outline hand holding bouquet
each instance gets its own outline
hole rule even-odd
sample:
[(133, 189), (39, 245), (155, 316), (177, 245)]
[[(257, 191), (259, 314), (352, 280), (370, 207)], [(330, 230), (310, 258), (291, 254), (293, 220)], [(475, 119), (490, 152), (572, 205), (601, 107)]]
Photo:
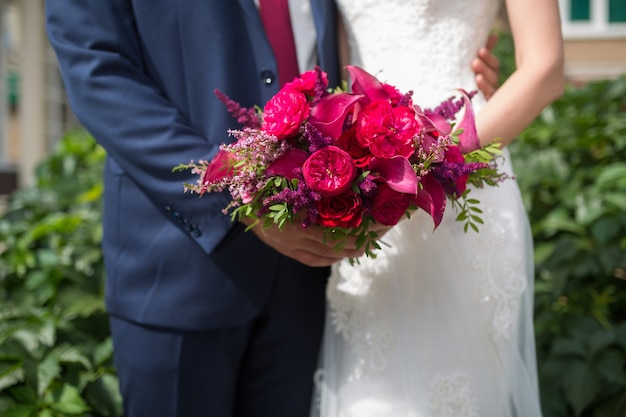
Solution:
[[(304, 227), (321, 226), (327, 239), (334, 241), (337, 250), (341, 250), (348, 238), (356, 238), (357, 247), (364, 248), (367, 255), (374, 256), (374, 250), (380, 247), (373, 225), (393, 226), (414, 210), (422, 209), (431, 215), (435, 228), (440, 224), (448, 200), (460, 210), (456, 220), (464, 222), (464, 228), (478, 231), (481, 211), (477, 200), (469, 198), (467, 184), (478, 186), (495, 185), (506, 177), (495, 168), (494, 159), (499, 153), (499, 145), (493, 144), (481, 149), (478, 139), (469, 95), (459, 89), (459, 98), (452, 97), (433, 110), (424, 110), (412, 102), (412, 92), (402, 93), (356, 66), (347, 66), (353, 84), (350, 90), (328, 91), (326, 74), (319, 69), (306, 72), (286, 85), (260, 109), (243, 108), (218, 90), (217, 95), (244, 127), (229, 132), (235, 139), (233, 143), (223, 145), (212, 160), (179, 165), (175, 170), (192, 169), (198, 176), (197, 184), (185, 184), (185, 190), (200, 194), (227, 190), (233, 199), (225, 209), (235, 222), (249, 217), (262, 222), (266, 227), (297, 223)], [(464, 107), (462, 120), (457, 122), (455, 116)]]

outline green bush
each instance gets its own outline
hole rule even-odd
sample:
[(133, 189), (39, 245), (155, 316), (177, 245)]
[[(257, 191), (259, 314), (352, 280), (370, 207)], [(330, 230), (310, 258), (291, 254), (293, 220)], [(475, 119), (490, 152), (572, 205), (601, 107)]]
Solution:
[(0, 415), (6, 417), (121, 416), (120, 398), (112, 362), (112, 347), (103, 300), (103, 265), (100, 247), (101, 235), (101, 175), (105, 152), (82, 130), (63, 137), (55, 151), (37, 169), (37, 186), (13, 193), (0, 220)]
[(529, 127), (511, 147), (516, 172), (530, 217), (535, 241), (536, 285), (536, 300), (535, 317), (539, 368), (544, 417), (607, 417), (626, 416), (626, 106), (626, 76), (616, 80), (592, 82), (580, 87), (569, 87), (563, 97), (547, 109), (533, 125)]

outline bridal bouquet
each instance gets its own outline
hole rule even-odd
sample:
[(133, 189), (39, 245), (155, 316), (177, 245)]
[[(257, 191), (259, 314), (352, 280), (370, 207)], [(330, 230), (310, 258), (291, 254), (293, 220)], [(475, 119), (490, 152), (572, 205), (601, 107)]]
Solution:
[[(416, 209), (425, 210), (432, 217), (435, 228), (440, 224), (448, 200), (459, 210), (457, 220), (464, 222), (465, 232), (481, 223), (479, 201), (469, 198), (467, 184), (479, 186), (496, 184), (505, 177), (495, 169), (494, 159), (500, 152), (497, 144), (481, 148), (478, 141), (470, 95), (463, 91), (431, 110), (423, 109), (413, 102), (411, 92), (403, 93), (355, 66), (347, 66), (352, 83), (350, 90), (340, 89), (329, 91), (326, 74), (318, 68), (304, 73), (286, 85), (266, 103), (264, 108), (244, 108), (219, 91), (215, 93), (244, 127), (240, 130), (228, 131), (235, 141), (222, 145), (212, 160), (178, 165), (175, 170), (191, 169), (198, 177), (197, 183), (184, 185), (185, 191), (201, 194), (227, 190), (233, 200), (224, 210), (236, 221), (246, 217), (255, 218), (267, 227), (299, 222), (304, 228), (314, 225), (323, 226), (326, 238), (334, 240), (336, 249), (341, 249), (348, 236), (355, 236), (358, 247), (364, 247), (367, 255), (374, 256), (374, 249), (380, 248), (377, 234), (369, 229), (373, 223), (392, 226)], [(464, 116), (457, 122), (456, 116), (462, 108)]]

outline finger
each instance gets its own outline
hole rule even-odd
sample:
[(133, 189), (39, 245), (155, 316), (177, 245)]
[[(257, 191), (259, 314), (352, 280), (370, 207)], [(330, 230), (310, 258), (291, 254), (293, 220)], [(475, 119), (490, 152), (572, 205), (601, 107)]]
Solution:
[(497, 88), (496, 84), (489, 81), (481, 74), (477, 74), (475, 77), (477, 87), (482, 91), (486, 99), (489, 99), (495, 92)]
[(476, 59), (472, 66), (475, 73), (477, 77), (480, 75), (488, 85), (489, 90), (498, 88), (499, 83), (499, 76), (500, 74), (497, 68), (497, 63), (495, 68), (486, 64), (484, 60)]
[(499, 40), (498, 34), (492, 33), (488, 35), (487, 41), (485, 47), (490, 51), (492, 51), (495, 47)]
[(492, 51), (484, 47), (480, 47), (478, 51), (477, 56), (479, 60), (483, 62), (484, 65), (492, 71), (498, 72), (500, 66), (500, 62), (498, 58), (494, 55)]

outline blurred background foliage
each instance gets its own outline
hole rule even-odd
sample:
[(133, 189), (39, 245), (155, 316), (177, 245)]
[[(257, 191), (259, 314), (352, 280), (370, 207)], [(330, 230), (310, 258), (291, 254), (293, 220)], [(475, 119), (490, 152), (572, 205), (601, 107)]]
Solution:
[[(615, 80), (590, 82), (579, 86), (568, 85), (562, 98), (546, 109), (540, 116), (510, 147), (516, 174), (530, 218), (535, 244), (535, 323), (540, 383), (544, 417), (609, 417), (626, 416), (626, 75)], [(501, 34), (495, 53), (500, 57), (503, 81), (514, 69), (514, 47), (508, 34)]]
[(7, 417), (115, 416), (121, 415), (120, 398), (112, 362), (112, 348), (103, 298), (104, 271), (100, 247), (101, 237), (101, 175), (105, 153), (86, 132), (76, 131), (62, 138), (56, 150), (37, 167), (37, 186), (20, 190), (11, 195), (0, 221), (0, 416)]
[[(532, 224), (536, 252), (535, 314), (538, 361), (544, 417), (614, 417), (626, 415), (626, 76), (613, 81), (596, 81), (580, 86), (569, 86), (563, 97), (551, 106), (510, 147), (519, 183)], [(112, 359), (112, 348), (103, 300), (104, 274), (101, 251), (101, 174), (105, 153), (86, 132), (74, 131), (63, 137), (54, 152), (37, 169), (37, 185), (11, 194), (0, 220), (0, 415), (4, 417), (121, 416), (121, 405)], [(495, 51), (501, 60), (503, 80), (515, 68), (511, 38), (503, 33)]]

